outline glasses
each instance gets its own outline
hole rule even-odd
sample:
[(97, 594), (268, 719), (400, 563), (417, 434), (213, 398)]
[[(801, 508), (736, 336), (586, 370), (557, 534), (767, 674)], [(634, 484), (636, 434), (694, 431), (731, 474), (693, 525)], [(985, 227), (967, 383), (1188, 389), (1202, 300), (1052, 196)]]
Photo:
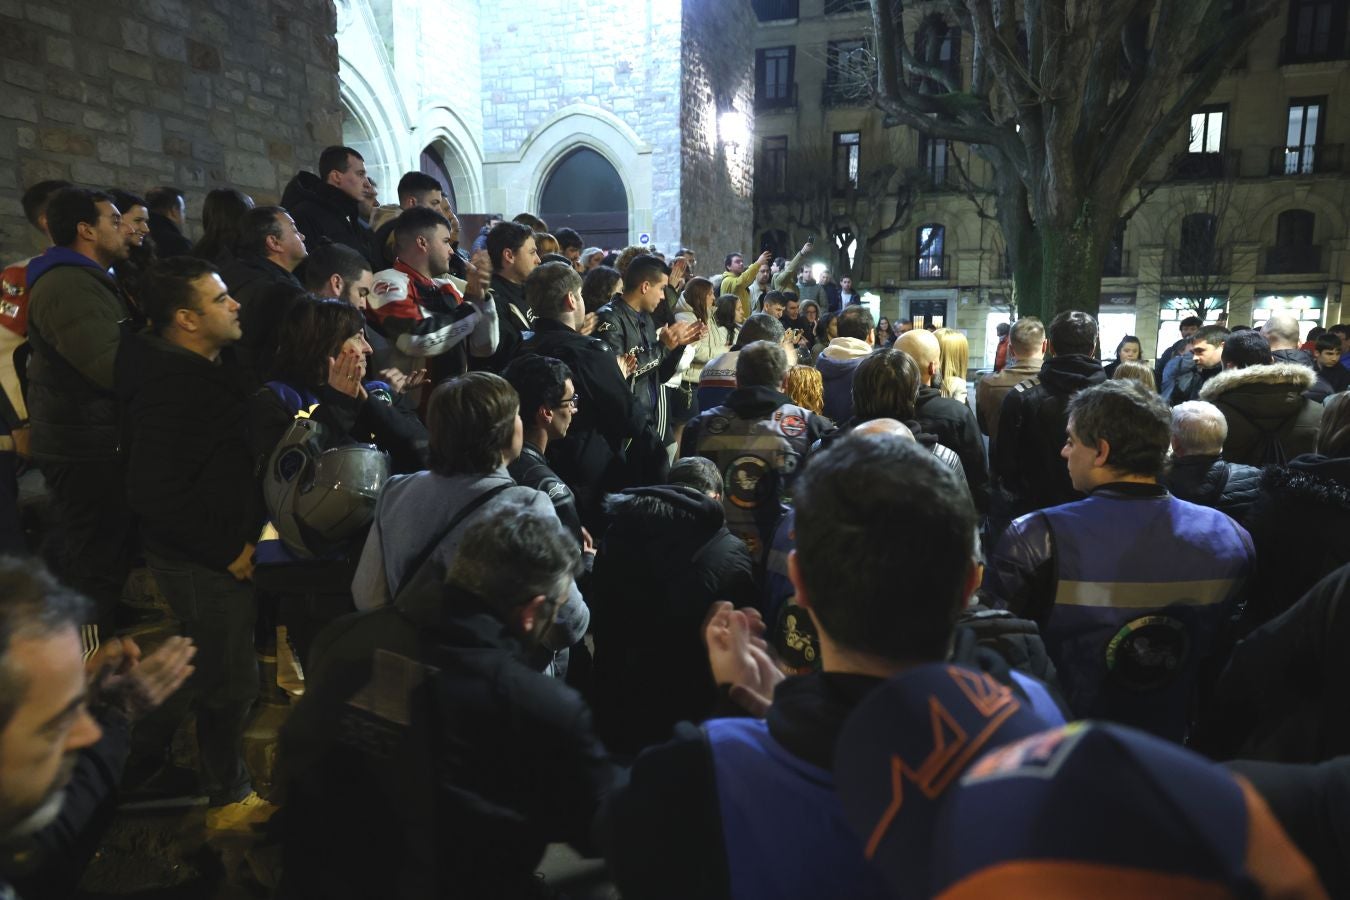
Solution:
[(578, 408), (578, 401), (581, 399), (579, 394), (575, 394), (569, 398), (563, 398), (559, 403), (557, 408), (569, 408), (575, 412)]

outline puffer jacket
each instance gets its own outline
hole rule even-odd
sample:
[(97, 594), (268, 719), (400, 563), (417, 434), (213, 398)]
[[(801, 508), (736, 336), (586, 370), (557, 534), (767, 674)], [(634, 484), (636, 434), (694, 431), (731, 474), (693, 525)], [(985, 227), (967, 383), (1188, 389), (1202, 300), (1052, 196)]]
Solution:
[(1222, 411), (1228, 424), (1228, 435), (1224, 443), (1223, 456), (1230, 462), (1258, 466), (1285, 461), (1314, 450), (1323, 407), (1301, 396), (1315, 384), (1315, 374), (1310, 367), (1294, 363), (1276, 363), (1228, 370), (1209, 380), (1200, 392), (1200, 399), (1213, 403)]
[(54, 247), (28, 264), (27, 273), (29, 295), (28, 330), (33, 352), (29, 367), (28, 412), (32, 423), (31, 450), (37, 461), (60, 463), (116, 459), (120, 454), (119, 411), (114, 386), (114, 363), (129, 320), (129, 311), (112, 277), (95, 261), (71, 249)]
[(1246, 518), (1257, 551), (1257, 566), (1242, 619), (1246, 628), (1255, 628), (1278, 615), (1294, 603), (1321, 578), (1350, 560), (1350, 458), (1332, 458), (1311, 454), (1294, 459), (1285, 467), (1268, 467), (1262, 474), (1258, 498)]
[(1228, 462), (1220, 455), (1194, 455), (1175, 458), (1163, 481), (1173, 495), (1193, 503), (1218, 509), (1242, 524), (1258, 495), (1261, 470), (1256, 467)]
[(872, 353), (873, 347), (864, 341), (854, 338), (834, 338), (819, 356), (815, 365), (822, 375), (824, 400), (823, 409), (826, 416), (837, 422), (843, 422), (853, 415), (852, 381), (855, 372), (862, 359)]

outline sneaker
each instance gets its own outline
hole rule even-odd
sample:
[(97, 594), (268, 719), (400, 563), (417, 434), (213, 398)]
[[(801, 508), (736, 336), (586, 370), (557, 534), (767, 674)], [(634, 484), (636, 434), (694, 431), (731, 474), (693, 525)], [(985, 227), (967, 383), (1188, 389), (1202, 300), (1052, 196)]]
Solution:
[(250, 792), (246, 797), (238, 802), (208, 809), (205, 816), (205, 823), (208, 831), (250, 834), (265, 824), (278, 809), (276, 805), (267, 801), (255, 792)]

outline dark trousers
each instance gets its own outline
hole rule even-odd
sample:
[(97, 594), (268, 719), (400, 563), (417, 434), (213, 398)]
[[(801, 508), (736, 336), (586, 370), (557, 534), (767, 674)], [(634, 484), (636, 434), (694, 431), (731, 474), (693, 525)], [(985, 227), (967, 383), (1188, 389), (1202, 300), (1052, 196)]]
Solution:
[(74, 463), (42, 463), (41, 469), (50, 489), (63, 544), (58, 551), (60, 574), (66, 584), (90, 598), (96, 604), (96, 622), (101, 635), (112, 635), (115, 628), (115, 612), (134, 558), (135, 542), (133, 518), (126, 495), (125, 465), (120, 459)]
[(198, 649), (193, 661), (195, 669), (182, 693), (194, 709), (203, 785), (213, 805), (239, 801), (251, 791), (251, 780), (242, 756), (242, 738), (247, 718), (258, 693), (258, 674), (254, 643), (254, 625), (257, 612), (252, 584), (235, 580), (228, 572), (213, 570), (191, 562), (167, 559), (147, 551), (147, 563), (159, 587), (182, 626), (183, 633), (192, 638)]

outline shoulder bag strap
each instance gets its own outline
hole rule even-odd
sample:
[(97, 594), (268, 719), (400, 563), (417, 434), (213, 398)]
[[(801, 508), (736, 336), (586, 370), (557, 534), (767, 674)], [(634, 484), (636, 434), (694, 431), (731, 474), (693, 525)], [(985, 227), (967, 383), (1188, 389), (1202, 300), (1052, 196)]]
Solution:
[(470, 501), (455, 514), (448, 523), (408, 564), (392, 597), (398, 597), (429, 560), (432, 554), (442, 541), (470, 515), (494, 497), (506, 489), (515, 486), (514, 482), (508, 482), (485, 491)]

